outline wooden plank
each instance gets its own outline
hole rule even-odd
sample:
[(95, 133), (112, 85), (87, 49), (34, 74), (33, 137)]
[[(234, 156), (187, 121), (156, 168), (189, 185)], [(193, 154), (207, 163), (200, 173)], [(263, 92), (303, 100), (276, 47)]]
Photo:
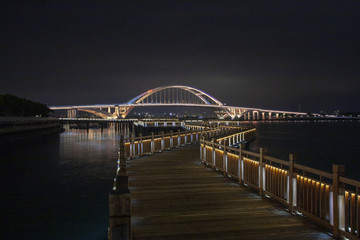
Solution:
[(199, 146), (194, 144), (183, 148), (178, 148), (171, 151), (135, 159), (130, 161), (128, 165), (128, 171), (131, 194), (132, 214), (132, 239), (250, 239), (332, 239), (321, 229), (304, 218), (292, 215), (283, 210), (283, 206), (278, 205), (273, 201), (262, 198), (247, 188), (241, 187), (230, 178), (224, 177), (201, 164), (199, 158)]

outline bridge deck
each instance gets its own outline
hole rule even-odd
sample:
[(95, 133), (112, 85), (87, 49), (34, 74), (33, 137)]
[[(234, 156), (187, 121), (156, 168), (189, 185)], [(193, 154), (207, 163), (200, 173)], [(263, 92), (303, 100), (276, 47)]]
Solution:
[(199, 160), (199, 148), (198, 143), (190, 146), (151, 156), (144, 157), (133, 160), (128, 163), (128, 170), (132, 201), (132, 225), (133, 239), (332, 239), (324, 230), (301, 217), (294, 216), (285, 211), (283, 207), (270, 200), (261, 198), (256, 194), (240, 186), (230, 179), (224, 177), (201, 164)]

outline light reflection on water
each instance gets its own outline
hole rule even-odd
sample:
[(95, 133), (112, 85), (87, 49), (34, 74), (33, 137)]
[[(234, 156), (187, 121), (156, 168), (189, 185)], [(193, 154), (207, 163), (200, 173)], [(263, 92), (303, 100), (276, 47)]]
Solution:
[(104, 159), (110, 159), (114, 155), (114, 151), (118, 146), (119, 138), (119, 134), (112, 129), (107, 129), (102, 132), (98, 129), (90, 130), (89, 131), (83, 130), (73, 130), (70, 132), (64, 132), (60, 137), (60, 164), (69, 163), (69, 164), (74, 163), (82, 161), (90, 163), (104, 161)]
[(58, 135), (46, 136), (34, 139), (7, 143), (0, 146), (0, 177), (2, 193), (0, 209), (2, 216), (1, 226), (6, 230), (0, 229), (0, 239), (21, 239), (25, 236), (30, 239), (106, 239), (106, 233), (108, 225), (108, 193), (112, 188), (113, 181), (116, 171), (118, 150), (119, 134), (112, 128), (102, 130), (100, 129), (80, 130), (72, 129)]

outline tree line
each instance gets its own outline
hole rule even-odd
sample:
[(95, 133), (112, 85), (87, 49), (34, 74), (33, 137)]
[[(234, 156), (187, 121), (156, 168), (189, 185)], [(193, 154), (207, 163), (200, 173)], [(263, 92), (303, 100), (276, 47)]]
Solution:
[(51, 111), (47, 106), (47, 105), (29, 100), (24, 98), (20, 98), (16, 96), (9, 94), (2, 94), (4, 95), (0, 95), (0, 116), (15, 117), (34, 117), (36, 116), (47, 117)]

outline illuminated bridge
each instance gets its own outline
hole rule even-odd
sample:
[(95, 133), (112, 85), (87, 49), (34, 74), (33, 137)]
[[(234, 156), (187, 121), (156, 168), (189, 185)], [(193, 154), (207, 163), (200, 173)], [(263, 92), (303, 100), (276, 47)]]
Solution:
[(308, 115), (305, 113), (262, 109), (258, 108), (252, 108), (232, 106), (225, 105), (214, 97), (198, 89), (187, 86), (164, 86), (149, 90), (137, 96), (126, 103), (118, 104), (102, 104), (90, 105), (68, 106), (53, 106), (49, 109), (56, 110), (68, 110), (68, 117), (72, 118), (76, 117), (78, 111), (88, 112), (106, 119), (111, 119), (124, 118), (136, 107), (142, 107), (146, 106), (155, 107), (163, 106), (196, 107), (208, 107), (213, 109), (216, 114), (220, 119), (228, 117), (249, 120), (259, 120), (272, 119), (284, 117), (297, 117), (303, 115)]

